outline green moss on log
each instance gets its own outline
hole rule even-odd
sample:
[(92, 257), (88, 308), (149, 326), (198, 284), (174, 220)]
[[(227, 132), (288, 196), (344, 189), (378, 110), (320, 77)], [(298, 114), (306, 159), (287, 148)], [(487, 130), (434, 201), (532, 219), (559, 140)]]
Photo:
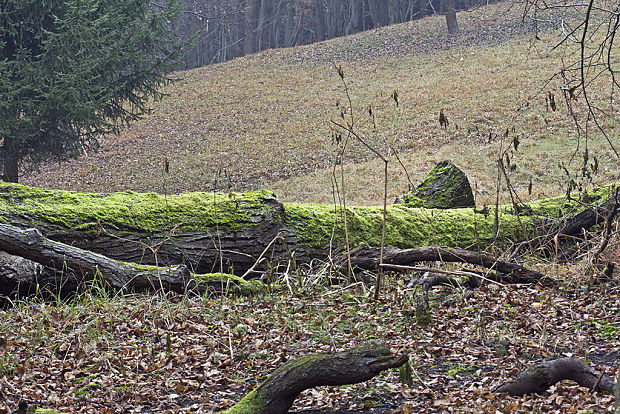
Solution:
[(223, 292), (240, 294), (242, 295), (251, 296), (264, 291), (267, 287), (266, 285), (257, 280), (246, 280), (241, 277), (232, 274), (222, 273), (210, 273), (206, 274), (192, 274), (192, 276), (198, 285), (205, 285), (220, 284)]
[(217, 227), (229, 229), (258, 224), (262, 219), (265, 212), (277, 201), (271, 191), (262, 191), (246, 193), (214, 193), (192, 192), (175, 195), (161, 195), (154, 193), (139, 193), (128, 191), (106, 194), (43, 189), (23, 186), (18, 184), (0, 182), (0, 220), (7, 222), (7, 216), (20, 216), (36, 227), (38, 222), (46, 221), (63, 227), (69, 230), (97, 230), (99, 222), (125, 229), (147, 233), (174, 228), (185, 230), (198, 230)]
[[(446, 209), (411, 208), (401, 205), (392, 205), (387, 207), (386, 222), (386, 244), (402, 248), (406, 248), (433, 245), (443, 245), (455, 247), (469, 247), (478, 243), (485, 244), (494, 238), (494, 207)], [(333, 237), (333, 244), (344, 243), (344, 229), (343, 210), (332, 205), (286, 203), (284, 207), (286, 225), (295, 231), (300, 244), (313, 248), (325, 248)], [(519, 219), (530, 236), (541, 224), (555, 222), (558, 218), (577, 213), (584, 207), (578, 200), (558, 197), (528, 203), (521, 206), (517, 215), (512, 205), (500, 206), (498, 214), (499, 222), (499, 239), (523, 240), (524, 235)], [(348, 207), (347, 212), (347, 220), (349, 235), (353, 247), (363, 243), (372, 246), (379, 246), (381, 242), (381, 232), (383, 212), (383, 207)], [(589, 192), (590, 202), (600, 201), (609, 194), (609, 189), (604, 188)]]
[[(69, 230), (96, 231), (99, 223), (118, 228), (146, 233), (159, 232), (174, 228), (178, 231), (208, 231), (234, 229), (256, 225), (265, 220), (270, 220), (288, 230), (299, 245), (313, 249), (325, 249), (330, 243), (341, 244), (344, 240), (343, 211), (333, 205), (286, 203), (282, 206), (271, 191), (221, 194), (197, 192), (165, 196), (152, 193), (137, 193), (129, 191), (109, 194), (103, 194), (41, 189), (0, 182), (0, 221), (8, 222), (17, 216), (35, 228), (39, 222), (50, 222)], [(386, 244), (402, 248), (435, 245), (463, 247), (486, 243), (494, 238), (494, 207), (450, 209), (443, 210), (437, 209), (411, 208), (401, 205), (392, 205), (387, 208)], [(530, 236), (539, 225), (576, 212), (583, 208), (579, 202), (561, 197), (532, 202), (520, 206), (518, 213)], [(363, 244), (377, 246), (381, 243), (382, 207), (349, 207), (347, 211), (348, 230), (352, 246)], [(499, 239), (522, 240), (523, 229), (512, 206), (500, 206), (499, 215)], [(608, 188), (589, 193), (590, 202), (602, 199), (610, 192)]]
[(33, 406), (29, 406), (27, 411), (28, 413), (29, 414), (65, 414), (61, 412), (53, 409), (49, 409), (37, 408)]
[(252, 414), (261, 413), (264, 409), (265, 403), (258, 389), (254, 389), (249, 393), (240, 401), (229, 409), (223, 412), (223, 414)]

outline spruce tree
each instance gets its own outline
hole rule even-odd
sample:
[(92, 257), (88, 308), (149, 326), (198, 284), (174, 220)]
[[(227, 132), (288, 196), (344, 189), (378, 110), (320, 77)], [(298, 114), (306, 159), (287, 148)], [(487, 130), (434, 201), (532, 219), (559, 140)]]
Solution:
[(181, 47), (175, 34), (169, 30), (171, 21), (179, 14), (179, 3), (175, 0), (171, 0), (155, 9), (148, 0), (2, 0), (0, 4), (0, 162), (4, 180), (17, 182), (20, 163), (26, 160), (30, 166), (51, 157), (63, 158), (83, 152), (85, 148), (97, 147), (103, 135), (118, 132), (120, 128), (147, 113), (149, 100), (162, 98), (161, 87), (171, 80), (167, 75), (173, 70), (180, 55)]

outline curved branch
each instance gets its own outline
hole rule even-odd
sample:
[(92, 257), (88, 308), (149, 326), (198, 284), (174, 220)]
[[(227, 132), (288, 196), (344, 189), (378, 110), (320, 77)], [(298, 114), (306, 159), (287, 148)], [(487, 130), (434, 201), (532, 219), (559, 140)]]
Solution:
[(343, 352), (331, 353), (314, 353), (301, 356), (290, 361), (280, 367), (255, 389), (234, 406), (226, 411), (225, 414), (283, 414), (288, 412), (298, 394), (307, 389), (324, 385), (341, 385), (357, 383), (371, 379), (382, 371), (400, 366), (407, 362), (408, 354), (393, 355), (385, 344), (379, 343), (366, 343)]
[(576, 382), (580, 385), (601, 392), (612, 393), (616, 385), (610, 376), (602, 372), (597, 371), (579, 359), (567, 357), (536, 364), (526, 371), (520, 374), (518, 378), (512, 382), (503, 384), (494, 390), (495, 393), (505, 392), (512, 396), (520, 396), (533, 393), (541, 393), (545, 391), (550, 387), (560, 381), (568, 379)]
[[(470, 263), (476, 265), (502, 273), (501, 281), (512, 283), (536, 283), (545, 276), (541, 273), (531, 270), (517, 264), (501, 260), (490, 255), (460, 248), (452, 248), (441, 246), (431, 246), (407, 249), (400, 249), (389, 246), (385, 249), (383, 263), (391, 265), (409, 265), (413, 263), (430, 261)], [(379, 264), (379, 249), (363, 247), (352, 252), (351, 262), (353, 266), (366, 270), (375, 270)]]

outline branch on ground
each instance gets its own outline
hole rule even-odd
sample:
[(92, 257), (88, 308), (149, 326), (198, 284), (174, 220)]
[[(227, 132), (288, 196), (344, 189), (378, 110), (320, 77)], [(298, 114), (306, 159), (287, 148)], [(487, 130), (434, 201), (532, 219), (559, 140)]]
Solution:
[[(80, 286), (84, 281), (100, 278), (106, 286), (114, 289), (145, 290), (163, 290), (183, 293), (192, 288), (202, 293), (207, 289), (239, 291), (250, 287), (250, 283), (236, 276), (219, 273), (206, 275), (192, 274), (185, 265), (162, 267), (143, 265), (115, 260), (108, 257), (46, 238), (35, 228), (25, 230), (9, 225), (0, 223), (0, 250), (9, 253), (0, 255), (0, 284), (3, 288), (30, 285), (52, 284), (71, 287)], [(33, 262), (43, 265), (37, 267)]]
[[(543, 274), (526, 268), (517, 264), (501, 260), (489, 254), (458, 248), (452, 248), (441, 246), (431, 246), (407, 249), (400, 249), (389, 246), (384, 250), (383, 265), (410, 266), (416, 263), (433, 261), (444, 262), (456, 262), (474, 264), (498, 272), (493, 280), (508, 283), (538, 283), (544, 278)], [(379, 266), (380, 248), (361, 247), (351, 252), (351, 262), (354, 267), (365, 270), (375, 270)]]
[(298, 357), (281, 366), (262, 383), (234, 406), (226, 411), (225, 414), (240, 414), (244, 413), (263, 414), (272, 414), (287, 413), (298, 394), (307, 389), (325, 385), (341, 385), (358, 383), (369, 380), (384, 370), (399, 367), (408, 361), (408, 353), (397, 355), (392, 354), (387, 346), (381, 343), (366, 343), (342, 352), (332, 353), (313, 353)]
[(538, 363), (519, 375), (517, 379), (511, 382), (503, 384), (493, 391), (497, 393), (505, 392), (512, 396), (520, 396), (533, 393), (541, 393), (545, 391), (553, 385), (562, 380), (571, 380), (594, 391), (613, 393), (616, 385), (611, 377), (605, 373), (597, 371), (579, 359), (569, 357)]

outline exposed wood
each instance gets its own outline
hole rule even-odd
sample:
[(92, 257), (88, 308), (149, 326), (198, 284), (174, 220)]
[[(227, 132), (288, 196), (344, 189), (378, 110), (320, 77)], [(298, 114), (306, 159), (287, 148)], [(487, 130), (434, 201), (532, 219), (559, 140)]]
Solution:
[(600, 372), (594, 369), (579, 359), (569, 357), (538, 363), (519, 375), (517, 379), (509, 383), (503, 384), (493, 391), (497, 393), (505, 392), (512, 396), (521, 396), (526, 394), (541, 393), (545, 391), (550, 387), (560, 381), (565, 380), (571, 380), (594, 391), (613, 393), (616, 385), (611, 377), (605, 373)]
[[(52, 283), (58, 285), (78, 286), (84, 281), (98, 277), (108, 286), (115, 289), (146, 290), (163, 290), (183, 293), (192, 288), (202, 291), (211, 287), (219, 288), (227, 282), (223, 274), (221, 280), (204, 280), (196, 279), (185, 265), (166, 267), (141, 266), (108, 258), (108, 257), (46, 238), (36, 229), (23, 230), (7, 224), (0, 224), (0, 249), (5, 252), (0, 257), (0, 286), (7, 290), (14, 286)], [(43, 266), (37, 266), (31, 262), (38, 263)], [(11, 257), (5, 253), (19, 257)]]
[(287, 413), (298, 394), (307, 389), (324, 385), (341, 385), (358, 383), (369, 380), (384, 370), (399, 367), (408, 361), (408, 353), (398, 355), (392, 354), (386, 345), (379, 343), (367, 343), (342, 352), (332, 353), (315, 353), (302, 356), (289, 361), (280, 367), (255, 389), (234, 406), (224, 413), (229, 414), (272, 414)]
[[(500, 280), (509, 283), (537, 283), (545, 276), (539, 272), (533, 271), (519, 265), (501, 260), (488, 254), (459, 248), (452, 248), (441, 246), (431, 246), (406, 249), (400, 249), (389, 246), (385, 248), (383, 263), (391, 265), (410, 265), (416, 263), (432, 261), (468, 263), (484, 267), (501, 273)], [(365, 270), (375, 270), (379, 264), (380, 249), (363, 247), (355, 250), (352, 254), (351, 261), (353, 266)]]

